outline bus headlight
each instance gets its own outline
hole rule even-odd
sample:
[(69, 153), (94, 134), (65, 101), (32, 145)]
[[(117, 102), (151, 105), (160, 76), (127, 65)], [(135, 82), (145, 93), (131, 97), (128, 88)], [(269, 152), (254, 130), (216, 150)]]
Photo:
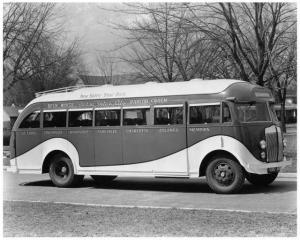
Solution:
[(260, 143), (260, 145), (261, 149), (265, 149), (266, 147), (266, 141), (265, 140), (261, 140)]
[(261, 158), (264, 159), (266, 158), (266, 153), (265, 152), (261, 152)]

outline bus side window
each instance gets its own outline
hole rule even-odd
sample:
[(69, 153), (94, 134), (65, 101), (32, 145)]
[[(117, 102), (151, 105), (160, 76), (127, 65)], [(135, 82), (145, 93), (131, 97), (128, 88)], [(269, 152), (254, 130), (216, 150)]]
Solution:
[(199, 106), (190, 106), (190, 124), (200, 124), (215, 123), (219, 123), (220, 121), (220, 105), (203, 105)]
[(33, 112), (28, 115), (27, 116), (22, 122), (19, 127), (20, 128), (39, 128), (40, 126), (40, 111), (35, 111)]
[(71, 127), (77, 127), (88, 126), (92, 126), (93, 112), (92, 110), (85, 110), (75, 111), (71, 110), (73, 111), (69, 111), (69, 122), (68, 126)]
[(95, 113), (95, 126), (120, 126), (120, 110), (96, 110)]
[(183, 107), (156, 107), (154, 110), (154, 125), (170, 125), (183, 124)]
[(223, 103), (223, 120), (224, 124), (226, 122), (232, 122), (230, 111), (229, 107), (227, 103)]
[(66, 111), (56, 111), (58, 112), (52, 111), (54, 112), (44, 112), (43, 115), (43, 126), (44, 128), (55, 127), (66, 127)]
[(150, 125), (150, 109), (146, 108), (141, 108), (143, 109), (124, 109), (123, 112), (123, 124), (124, 126), (129, 125)]

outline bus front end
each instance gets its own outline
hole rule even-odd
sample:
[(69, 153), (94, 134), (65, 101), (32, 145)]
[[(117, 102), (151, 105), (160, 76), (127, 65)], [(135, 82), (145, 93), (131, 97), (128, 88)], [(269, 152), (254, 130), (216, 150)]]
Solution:
[(252, 90), (247, 93), (240, 91), (231, 103), (232, 105), (232, 109), (235, 121), (234, 126), (236, 135), (234, 137), (244, 145), (248, 152), (248, 154), (241, 154), (244, 167), (249, 174), (256, 174), (260, 175), (265, 174), (277, 174), (283, 168), (291, 164), (291, 161), (288, 161), (284, 155), (286, 145), (281, 128), (281, 125), (276, 116), (274, 108), (274, 99), (269, 89), (268, 89), (251, 85)]

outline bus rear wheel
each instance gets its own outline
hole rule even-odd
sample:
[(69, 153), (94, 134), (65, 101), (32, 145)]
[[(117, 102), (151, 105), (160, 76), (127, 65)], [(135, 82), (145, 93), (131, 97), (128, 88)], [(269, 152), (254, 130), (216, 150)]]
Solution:
[(71, 187), (77, 185), (82, 181), (84, 176), (82, 175), (75, 175), (74, 172), (74, 168), (71, 160), (67, 157), (63, 155), (57, 155), (52, 159), (54, 160), (50, 163), (49, 172), (50, 177), (54, 185), (58, 187)]
[(224, 194), (235, 193), (239, 191), (244, 183), (245, 177), (243, 169), (240, 164), (233, 160), (228, 158), (223, 157), (219, 157), (212, 160), (208, 165), (206, 169), (206, 179), (209, 186), (214, 192)]
[(116, 176), (107, 176), (95, 175), (91, 175), (92, 179), (93, 178), (97, 185), (105, 184), (110, 182), (116, 178)]
[(279, 173), (263, 174), (262, 175), (250, 173), (246, 173), (246, 179), (251, 183), (256, 186), (266, 186), (272, 183), (277, 178), (278, 174)]

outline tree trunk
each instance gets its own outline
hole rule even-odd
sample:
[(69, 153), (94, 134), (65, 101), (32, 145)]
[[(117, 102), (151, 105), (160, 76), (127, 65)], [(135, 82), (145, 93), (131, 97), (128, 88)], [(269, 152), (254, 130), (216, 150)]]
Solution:
[(285, 100), (281, 102), (281, 107), (280, 116), (281, 124), (282, 132), (285, 133), (286, 133), (286, 124), (285, 109)]
[(278, 96), (280, 103), (281, 108), (280, 111), (280, 119), (282, 132), (285, 133), (286, 131), (286, 122), (285, 109), (286, 93), (286, 88), (282, 89), (281, 88), (278, 92)]

